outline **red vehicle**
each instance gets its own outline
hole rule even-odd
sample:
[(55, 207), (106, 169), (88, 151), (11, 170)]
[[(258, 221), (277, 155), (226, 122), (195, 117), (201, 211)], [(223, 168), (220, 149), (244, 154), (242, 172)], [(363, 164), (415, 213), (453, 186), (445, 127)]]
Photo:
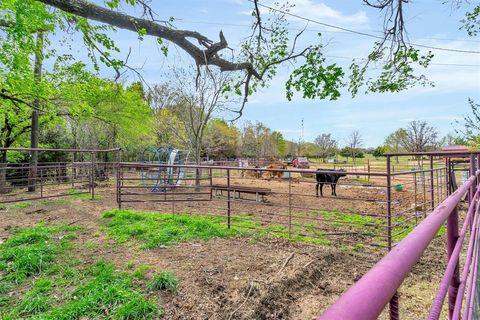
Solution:
[(309, 168), (310, 165), (308, 159), (305, 157), (296, 157), (292, 162), (292, 166), (298, 168)]

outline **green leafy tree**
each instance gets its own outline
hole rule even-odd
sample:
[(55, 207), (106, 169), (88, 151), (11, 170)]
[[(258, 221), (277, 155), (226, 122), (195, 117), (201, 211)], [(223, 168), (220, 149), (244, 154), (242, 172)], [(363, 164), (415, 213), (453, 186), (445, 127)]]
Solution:
[[(386, 137), (384, 144), (385, 147), (388, 152), (392, 152), (397, 153), (404, 151), (405, 151), (403, 144), (403, 142), (407, 136), (407, 132), (404, 128), (400, 128)], [(396, 160), (397, 164), (399, 162), (399, 158), (397, 155)]]
[(284, 157), (287, 155), (288, 149), (288, 142), (286, 141), (281, 133), (277, 131), (273, 131), (271, 135), (272, 138), (276, 147), (277, 153), (278, 156), (283, 158)]
[(223, 119), (211, 119), (207, 126), (205, 136), (205, 151), (209, 159), (231, 159), (236, 157), (238, 153), (238, 146), (239, 134), (238, 130), (235, 126), (227, 124)]
[(316, 137), (314, 143), (316, 144), (318, 153), (318, 157), (322, 159), (324, 163), (325, 162), (327, 157), (331, 157), (335, 155), (338, 149), (338, 142), (333, 138), (331, 134), (323, 133)]
[(316, 157), (318, 153), (318, 147), (315, 143), (309, 142), (305, 142), (303, 145), (303, 155), (311, 158), (314, 157)]
[(348, 146), (343, 147), (345, 148), (340, 149), (339, 154), (344, 157), (348, 159), (347, 160), (351, 157), (352, 157), (352, 154), (355, 154), (355, 157), (358, 158), (364, 158), (364, 154), (362, 150), (358, 149), (352, 150), (352, 148)]
[(480, 146), (480, 104), (474, 102), (474, 100), (469, 98), (468, 101), (471, 110), (471, 114), (464, 116), (463, 123), (457, 122), (458, 127), (456, 131), (464, 137), (464, 141), (460, 140), (461, 141), (455, 141), (456, 144), (467, 144), (477, 148)]
[(276, 142), (273, 137), (271, 129), (267, 127), (262, 123), (258, 122), (254, 123), (247, 122), (244, 127), (241, 136), (241, 152), (243, 156), (251, 158), (273, 158), (278, 157), (278, 151), (277, 147)]
[(69, 121), (72, 132), (74, 147), (79, 148), (98, 148), (103, 149), (119, 147), (125, 150), (124, 156), (133, 157), (141, 152), (147, 145), (151, 145), (155, 140), (152, 114), (148, 104), (144, 98), (142, 91), (136, 84), (127, 88), (119, 84), (92, 76), (91, 81), (82, 87), (75, 86), (77, 92), (85, 97), (83, 103), (84, 107), (80, 112), (69, 116)]
[(379, 146), (373, 150), (372, 155), (376, 158), (382, 157), (387, 151), (387, 147), (382, 145), (383, 146)]

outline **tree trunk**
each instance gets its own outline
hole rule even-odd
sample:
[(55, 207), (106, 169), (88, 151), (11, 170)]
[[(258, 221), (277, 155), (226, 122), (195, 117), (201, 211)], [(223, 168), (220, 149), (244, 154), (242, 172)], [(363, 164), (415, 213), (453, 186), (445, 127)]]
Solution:
[[(43, 33), (37, 33), (36, 46), (35, 62), (34, 71), (34, 79), (36, 84), (40, 83), (42, 76), (43, 46)], [(28, 191), (33, 193), (36, 189), (37, 168), (38, 164), (38, 151), (31, 151), (30, 154), (29, 164), (30, 164), (29, 176)], [(38, 148), (39, 140), (39, 115), (38, 110), (33, 110), (31, 118), (31, 141), (30, 148)], [(39, 106), (39, 100), (34, 100), (34, 106), (38, 108)]]

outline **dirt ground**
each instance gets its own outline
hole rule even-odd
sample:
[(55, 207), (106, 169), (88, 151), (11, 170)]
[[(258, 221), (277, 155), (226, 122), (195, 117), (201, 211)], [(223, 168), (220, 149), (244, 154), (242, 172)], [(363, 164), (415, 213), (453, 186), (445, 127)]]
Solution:
[[(158, 298), (165, 311), (164, 319), (313, 319), (320, 314), (357, 280), (385, 253), (385, 249), (361, 252), (350, 252), (334, 245), (323, 246), (295, 243), (280, 239), (252, 238), (215, 239), (205, 242), (197, 241), (144, 251), (133, 245), (120, 245), (106, 237), (102, 229), (105, 222), (99, 218), (102, 212), (116, 207), (115, 195), (110, 186), (96, 189), (102, 200), (69, 199), (62, 203), (31, 202), (28, 208), (9, 208), (0, 210), (0, 241), (4, 241), (14, 228), (29, 227), (41, 222), (47, 225), (64, 224), (74, 224), (81, 227), (75, 248), (77, 254), (85, 264), (102, 259), (114, 262), (121, 270), (129, 260), (139, 265), (151, 265), (150, 272), (171, 271), (181, 280), (177, 294), (160, 294)], [(400, 292), (401, 313), (403, 319), (417, 319), (425, 317), (444, 269), (445, 249), (443, 238), (438, 238), (413, 270)], [(339, 196), (348, 193), (352, 198), (356, 193), (354, 189), (343, 187), (338, 189)], [(136, 210), (160, 210), (152, 204), (137, 204)], [(95, 250), (88, 250), (82, 245), (87, 241), (93, 241), (98, 245)], [(329, 199), (313, 199), (328, 204)], [(295, 189), (312, 187), (297, 185)], [(268, 185), (272, 186), (278, 182), (271, 181)]]

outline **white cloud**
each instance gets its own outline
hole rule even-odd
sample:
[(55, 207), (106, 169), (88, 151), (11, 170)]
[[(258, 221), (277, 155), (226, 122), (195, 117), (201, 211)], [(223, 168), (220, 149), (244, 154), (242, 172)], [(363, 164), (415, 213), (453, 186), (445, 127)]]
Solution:
[(354, 26), (363, 25), (367, 24), (369, 20), (365, 11), (359, 11), (351, 15), (345, 14), (340, 11), (333, 8), (329, 6), (322, 2), (317, 2), (313, 0), (298, 0), (294, 2), (296, 6), (292, 8), (291, 12), (297, 15), (308, 18), (314, 20), (318, 20), (322, 22), (327, 22), (336, 23), (342, 26)]
[[(352, 14), (346, 14), (325, 4), (324, 2), (319, 2), (315, 0), (298, 0), (291, 2), (295, 5), (290, 9), (290, 13), (305, 18), (313, 20), (317, 20), (324, 23), (334, 24), (345, 27), (352, 27), (363, 28), (368, 25), (369, 19), (365, 11), (358, 11)], [(302, 19), (291, 16), (288, 16), (288, 20), (300, 22), (304, 25), (306, 21)], [(271, 7), (278, 8), (273, 1), (263, 1), (264, 4)], [(261, 13), (265, 15), (269, 13), (269, 9), (260, 6)], [(243, 10), (239, 13), (246, 15), (251, 15), (253, 10), (249, 9), (250, 10)]]
[(301, 134), (302, 132), (302, 130), (300, 129), (280, 129), (278, 128), (273, 131), (275, 131), (282, 132), (280, 133), (287, 134)]

